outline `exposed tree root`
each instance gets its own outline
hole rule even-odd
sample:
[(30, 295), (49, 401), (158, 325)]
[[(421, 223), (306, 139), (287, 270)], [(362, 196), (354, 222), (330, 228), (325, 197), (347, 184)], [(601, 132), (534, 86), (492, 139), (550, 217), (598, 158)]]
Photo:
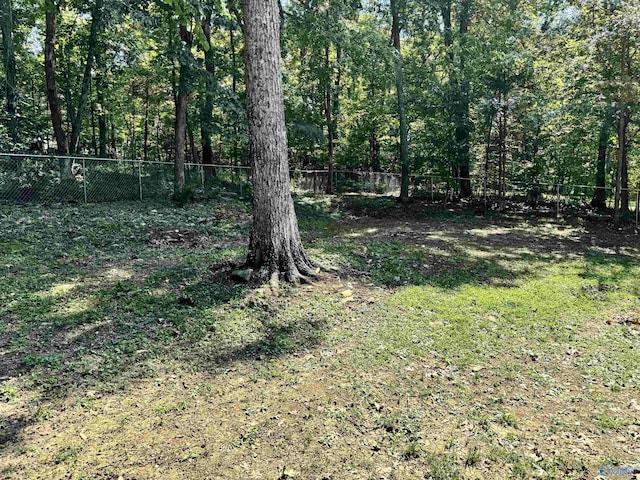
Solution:
[(254, 272), (251, 279), (251, 283), (260, 284), (268, 284), (274, 292), (277, 292), (280, 282), (283, 281), (294, 285), (307, 284), (313, 284), (322, 269), (303, 255), (299, 255), (297, 260), (291, 255), (285, 255), (284, 261), (276, 262), (272, 261), (267, 265), (262, 265), (257, 269), (255, 264), (248, 262), (244, 265), (244, 268), (253, 268)]

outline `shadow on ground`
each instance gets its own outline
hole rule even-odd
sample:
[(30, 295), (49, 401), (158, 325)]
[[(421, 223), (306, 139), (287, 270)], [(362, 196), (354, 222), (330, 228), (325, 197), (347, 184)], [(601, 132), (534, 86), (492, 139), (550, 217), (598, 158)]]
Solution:
[[(159, 364), (176, 359), (213, 374), (229, 363), (274, 358), (318, 345), (329, 326), (332, 302), (313, 306), (318, 299), (266, 298), (213, 273), (208, 265), (242, 256), (247, 232), (206, 211), (177, 212), (165, 207), (162, 218), (151, 223), (149, 205), (126, 205), (131, 213), (112, 216), (113, 206), (80, 212), (88, 218), (81, 220), (76, 213), (45, 212), (45, 218), (37, 210), (26, 210), (10, 217), (22, 227), (0, 238), (0, 269), (2, 292), (0, 311), (0, 371), (2, 395), (11, 396), (10, 388), (20, 383), (37, 401), (63, 398), (77, 390), (94, 388), (112, 392), (154, 375)], [(576, 258), (585, 260), (585, 276), (602, 285), (622, 281), (634, 274), (637, 237), (631, 232), (619, 234), (607, 229), (544, 219), (506, 217), (480, 218), (470, 213), (400, 211), (386, 199), (383, 206), (395, 213), (385, 218), (343, 205), (345, 215), (334, 213), (335, 205), (302, 199), (296, 205), (307, 246), (343, 266), (340, 275), (387, 288), (425, 284), (444, 289), (455, 289), (468, 284), (514, 287), (520, 278), (536, 276), (535, 263), (559, 263)], [(191, 249), (179, 243), (160, 247), (149, 244), (150, 236), (176, 228), (211, 236), (210, 249), (199, 248), (203, 242), (191, 242)], [(0, 416), (0, 449), (19, 444), (22, 430), (33, 421), (31, 412)], [(289, 310), (296, 301), (299, 307)]]
[[(339, 222), (334, 236), (321, 243), (321, 249), (341, 258), (345, 272), (367, 279), (383, 287), (395, 287), (409, 285), (428, 285), (448, 289), (468, 284), (515, 285), (520, 277), (535, 275), (535, 263), (550, 265), (580, 259), (586, 263), (586, 275), (600, 281), (607, 281), (602, 276), (617, 275), (609, 281), (619, 280), (630, 275), (640, 253), (637, 231), (631, 225), (620, 231), (606, 224), (590, 223), (577, 219), (540, 218), (532, 216), (476, 216), (473, 210), (450, 211), (432, 206), (412, 205), (406, 208), (388, 199), (367, 198), (346, 198), (341, 205), (349, 215)], [(599, 266), (607, 266), (615, 274), (605, 273)]]
[[(290, 302), (287, 298), (268, 298), (211, 270), (211, 264), (240, 259), (247, 241), (245, 228), (241, 235), (214, 211), (182, 212), (168, 206), (153, 208), (158, 224), (148, 221), (150, 206), (143, 204), (126, 204), (81, 211), (87, 218), (79, 218), (78, 210), (26, 208), (8, 213), (9, 222), (19, 224), (21, 229), (4, 229), (0, 242), (0, 401), (8, 404), (28, 391), (28, 404), (0, 411), (0, 450), (18, 447), (23, 429), (35, 420), (33, 406), (49, 401), (59, 401), (79, 390), (117, 391), (153, 375), (165, 362), (183, 362), (214, 375), (228, 363), (278, 357), (318, 344), (327, 326), (326, 317), (295, 314), (285, 319), (281, 314)], [(311, 224), (325, 225), (330, 217), (310, 205), (303, 215)], [(159, 232), (173, 232), (167, 243), (158, 240)], [(113, 221), (110, 208), (128, 211), (129, 215), (118, 214)], [(173, 234), (181, 230), (189, 234)]]

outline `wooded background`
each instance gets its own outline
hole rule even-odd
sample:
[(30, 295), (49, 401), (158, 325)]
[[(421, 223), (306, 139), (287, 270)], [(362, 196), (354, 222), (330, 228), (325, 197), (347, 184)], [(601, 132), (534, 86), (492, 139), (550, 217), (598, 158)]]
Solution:
[[(634, 187), (640, 179), (635, 141), (638, 135), (639, 65), (640, 4), (631, 0), (394, 0), (390, 1), (300, 0), (280, 4), (284, 87), (290, 166), (294, 169), (351, 169), (403, 173), (403, 177), (429, 175), (455, 180), (458, 196), (469, 196), (484, 181), (499, 191), (512, 182), (605, 186), (594, 194), (593, 207), (605, 208), (605, 192), (618, 185), (622, 212), (629, 204), (626, 187)], [(0, 118), (0, 152), (38, 151), (176, 163), (175, 191), (185, 189), (182, 163), (247, 165), (247, 127), (245, 107), (242, 8), (234, 2), (96, 0), (92, 2), (48, 0), (0, 0), (3, 68), (0, 79), (6, 103)], [(409, 194), (409, 181), (402, 184), (402, 197)]]

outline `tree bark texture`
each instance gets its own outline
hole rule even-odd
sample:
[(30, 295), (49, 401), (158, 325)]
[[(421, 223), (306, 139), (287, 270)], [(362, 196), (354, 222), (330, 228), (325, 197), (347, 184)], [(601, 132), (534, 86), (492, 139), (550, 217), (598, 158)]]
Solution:
[(175, 128), (175, 147), (174, 170), (174, 199), (181, 200), (185, 189), (185, 152), (187, 129), (187, 109), (188, 97), (190, 93), (190, 66), (187, 59), (190, 57), (193, 38), (192, 34), (185, 25), (179, 25), (180, 40), (184, 43), (183, 47), (184, 51), (180, 56), (179, 77), (175, 105), (176, 109)]
[(95, 83), (96, 93), (96, 99), (98, 106), (98, 133), (99, 157), (106, 158), (108, 153), (107, 151), (108, 141), (107, 110), (105, 102), (105, 92), (107, 88), (105, 84), (105, 76), (104, 67), (101, 54), (97, 50), (95, 55), (96, 71), (96, 79)]
[(325, 90), (324, 108), (327, 127), (328, 155), (328, 176), (326, 189), (326, 193), (330, 194), (334, 192), (335, 144), (337, 136), (337, 120), (339, 112), (339, 91), (341, 79), (341, 61), (342, 51), (340, 47), (336, 45), (336, 51), (337, 75), (335, 81), (335, 85), (332, 85), (332, 70), (330, 60), (330, 44), (325, 45), (325, 67), (327, 74), (327, 78)]
[(56, 142), (58, 154), (64, 155), (68, 153), (68, 148), (67, 137), (64, 131), (61, 111), (59, 101), (58, 89), (55, 71), (56, 59), (55, 49), (56, 39), (56, 21), (57, 7), (54, 0), (46, 0), (45, 4), (46, 10), (46, 20), (45, 37), (44, 60), (45, 74), (47, 90), (47, 96), (54, 135)]
[(174, 176), (174, 199), (180, 199), (185, 188), (185, 151), (186, 139), (187, 117), (187, 93), (178, 93), (176, 98), (175, 141)]
[(212, 142), (213, 127), (214, 91), (216, 83), (215, 74), (215, 54), (211, 40), (211, 13), (209, 13), (203, 21), (202, 24), (203, 33), (208, 47), (204, 53), (206, 76), (206, 91), (201, 108), (201, 132), (202, 154), (205, 176), (209, 178), (216, 176), (216, 171), (214, 165), (214, 156)]
[(461, 197), (468, 198), (472, 196), (472, 190), (470, 176), (470, 135), (471, 131), (470, 124), (470, 84), (465, 72), (465, 46), (471, 15), (471, 0), (461, 0), (458, 13), (460, 41), (459, 66), (459, 79), (457, 83), (456, 101), (457, 105), (455, 119), (455, 138), (460, 180), (459, 179), (460, 193)]
[[(622, 221), (621, 215), (628, 210), (628, 190), (624, 198), (623, 190), (628, 183), (627, 177), (628, 173), (626, 153), (626, 144), (627, 128), (630, 117), (630, 112), (625, 100), (625, 95), (621, 91), (617, 115), (618, 153), (618, 161), (616, 175), (616, 183), (614, 205), (614, 224), (619, 225)], [(620, 76), (621, 84), (624, 85), (627, 78), (626, 74), (629, 39), (625, 36), (622, 40), (621, 44), (620, 67)]]
[(622, 220), (621, 216), (629, 211), (628, 173), (628, 167), (627, 150), (626, 146), (627, 142), (627, 129), (630, 117), (630, 111), (628, 107), (622, 106), (618, 112), (618, 152), (615, 195), (614, 206), (614, 222), (617, 226)]
[(277, 0), (246, 0), (244, 6), (245, 50), (248, 125), (249, 129), (249, 150), (253, 179), (253, 225), (246, 265), (256, 270), (258, 279), (275, 281), (282, 275), (287, 281), (297, 283), (300, 279), (314, 274), (313, 265), (305, 254), (300, 237), (293, 202), (290, 191), (283, 93), (281, 75), (279, 13)]
[(599, 135), (598, 156), (596, 166), (596, 188), (591, 203), (592, 207), (599, 210), (606, 210), (606, 204), (607, 195), (606, 188), (606, 161), (609, 141), (609, 137), (613, 118), (609, 110), (605, 119), (602, 124)]
[(99, 35), (102, 30), (103, 24), (103, 0), (96, 0), (94, 6), (92, 14), (92, 20), (88, 42), (88, 49), (80, 95), (77, 111), (72, 118), (72, 127), (70, 148), (72, 152), (78, 153), (80, 147), (79, 142), (82, 129), (82, 124), (89, 94), (91, 79)]
[(9, 125), (9, 136), (13, 144), (18, 143), (18, 132), (16, 102), (16, 94), (17, 85), (16, 76), (16, 61), (13, 40), (13, 30), (14, 24), (11, 0), (0, 0), (0, 31), (2, 35), (3, 43), (3, 62), (5, 77), (5, 83), (6, 89), (5, 93), (6, 103), (6, 111), (8, 115)]
[(392, 39), (393, 45), (396, 51), (396, 80), (397, 108), (399, 120), (400, 153), (401, 175), (401, 183), (400, 202), (406, 202), (409, 198), (409, 166), (408, 143), (408, 125), (404, 92), (403, 63), (401, 51), (401, 40), (400, 35), (401, 31), (400, 20), (400, 0), (391, 0), (392, 24)]

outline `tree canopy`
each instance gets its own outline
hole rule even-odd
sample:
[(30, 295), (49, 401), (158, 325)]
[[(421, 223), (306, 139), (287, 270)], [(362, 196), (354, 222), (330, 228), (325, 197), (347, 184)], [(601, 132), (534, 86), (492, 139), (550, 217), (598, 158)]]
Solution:
[[(640, 180), (636, 147), (639, 67), (640, 6), (633, 0), (421, 0), (364, 1), (340, 0), (297, 0), (280, 3), (280, 18), (283, 82), (290, 168), (325, 169), (344, 168), (403, 173), (406, 178), (433, 175), (449, 181), (462, 198), (490, 185), (501, 190), (513, 182), (599, 185), (601, 197), (618, 184), (622, 210), (629, 206), (623, 190)], [(230, 164), (249, 164), (245, 95), (243, 15), (240, 3), (186, 0), (119, 1), (29, 0), (0, 0), (3, 68), (0, 75), (5, 107), (0, 118), (0, 151), (37, 149), (139, 159)], [(602, 198), (594, 198), (594, 205), (602, 207)]]

